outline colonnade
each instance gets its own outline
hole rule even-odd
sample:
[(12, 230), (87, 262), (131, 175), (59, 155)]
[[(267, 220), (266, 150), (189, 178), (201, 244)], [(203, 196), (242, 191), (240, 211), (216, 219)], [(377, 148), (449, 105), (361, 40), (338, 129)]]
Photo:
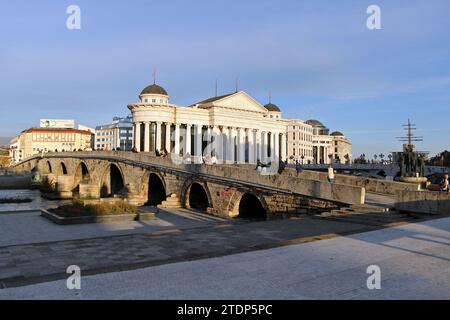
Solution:
[(134, 147), (137, 152), (152, 152), (165, 150), (169, 153), (177, 154), (185, 158), (191, 158), (193, 162), (201, 163), (204, 156), (215, 157), (219, 162), (236, 163), (256, 163), (258, 159), (265, 163), (276, 160), (286, 160), (287, 154), (287, 144), (285, 132), (279, 132), (266, 130), (221, 126), (205, 126), (197, 124), (178, 124), (158, 122), (136, 122), (134, 125)]

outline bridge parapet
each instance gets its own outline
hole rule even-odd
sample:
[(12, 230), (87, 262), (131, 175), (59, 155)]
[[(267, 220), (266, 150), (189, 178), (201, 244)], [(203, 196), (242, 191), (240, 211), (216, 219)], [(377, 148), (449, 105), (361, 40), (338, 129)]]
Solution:
[[(221, 206), (231, 206), (239, 203), (231, 193), (225, 198), (222, 191), (232, 186), (233, 190), (245, 190), (256, 195), (265, 195), (269, 207), (272, 200), (277, 203), (273, 208), (287, 199), (305, 199), (303, 198), (319, 199), (342, 204), (363, 204), (365, 199), (365, 191), (363, 187), (337, 183), (332, 183), (285, 174), (264, 175), (257, 171), (253, 165), (202, 165), (181, 163), (168, 158), (160, 158), (146, 153), (116, 152), (67, 152), (45, 154), (43, 158), (39, 157), (29, 159), (21, 164), (25, 168), (29, 167), (27, 161), (39, 161), (37, 166), (43, 170), (47, 167), (52, 167), (53, 171), (57, 171), (56, 167), (64, 165), (66, 174), (73, 176), (73, 180), (79, 184), (78, 189), (80, 193), (94, 195), (98, 195), (105, 169), (112, 164), (116, 164), (124, 178), (124, 183), (133, 194), (128, 195), (129, 198), (140, 199), (145, 203), (148, 189), (148, 180), (150, 172), (157, 174), (163, 182), (167, 197), (176, 194), (182, 200), (190, 182), (198, 181), (204, 184), (207, 189), (209, 184), (214, 191), (208, 194), (209, 202), (217, 201), (220, 193)], [(90, 176), (88, 182), (82, 181), (80, 163), (85, 163), (89, 168)], [(302, 201), (293, 200), (293, 208)], [(183, 204), (188, 203), (184, 199)]]

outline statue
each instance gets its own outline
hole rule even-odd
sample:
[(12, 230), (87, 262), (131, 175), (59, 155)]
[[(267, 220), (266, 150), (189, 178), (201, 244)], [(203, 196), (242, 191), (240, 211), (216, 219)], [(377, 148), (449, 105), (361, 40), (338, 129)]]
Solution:
[(401, 177), (405, 177), (406, 176), (405, 167), (405, 159), (403, 154), (400, 154), (399, 158), (400, 174)]
[(419, 172), (421, 177), (425, 177), (425, 157), (422, 155), (420, 155), (419, 158), (418, 163), (419, 161)]
[(411, 155), (410, 151), (406, 151), (405, 153), (404, 151), (405, 161), (405, 175), (403, 176), (409, 176), (412, 170), (411, 161)]
[(412, 130), (415, 130), (415, 125), (411, 124), (410, 120), (408, 120), (408, 124), (404, 126), (408, 132), (407, 136), (397, 138), (401, 141), (407, 142), (409, 143), (403, 145), (403, 152), (399, 154), (399, 159), (398, 163), (400, 168), (400, 181), (411, 183), (424, 183), (428, 180), (425, 176), (425, 160), (423, 155), (415, 151), (415, 147), (413, 144), (414, 141), (422, 141), (422, 137), (416, 137), (412, 134)]

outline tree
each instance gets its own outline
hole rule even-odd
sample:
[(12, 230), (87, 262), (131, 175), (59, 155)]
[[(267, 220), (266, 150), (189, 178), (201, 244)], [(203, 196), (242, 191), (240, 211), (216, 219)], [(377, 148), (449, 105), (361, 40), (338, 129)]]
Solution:
[(369, 162), (366, 159), (364, 153), (362, 156), (361, 154), (358, 158), (354, 159), (354, 163), (357, 164), (366, 164)]
[(450, 167), (450, 152), (446, 150), (433, 157), (426, 163), (429, 165), (437, 166), (441, 166)]

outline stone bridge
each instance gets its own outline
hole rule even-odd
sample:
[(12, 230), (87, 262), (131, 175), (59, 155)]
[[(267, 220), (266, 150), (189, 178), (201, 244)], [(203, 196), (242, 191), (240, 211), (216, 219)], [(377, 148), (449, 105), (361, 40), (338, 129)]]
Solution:
[(24, 172), (39, 172), (49, 189), (55, 192), (59, 198), (70, 198), (74, 197), (82, 199), (120, 198), (132, 204), (141, 205), (145, 204), (163, 207), (179, 207), (192, 208), (223, 217), (243, 217), (268, 218), (280, 215), (301, 212), (308, 210), (322, 210), (355, 204), (364, 204), (365, 189), (361, 187), (310, 180), (297, 177), (294, 170), (287, 170), (282, 174), (264, 175), (257, 171), (253, 165), (204, 165), (175, 163), (169, 158), (159, 158), (145, 153), (115, 152), (68, 152), (66, 153), (51, 153), (30, 158), (16, 165), (14, 170)]

